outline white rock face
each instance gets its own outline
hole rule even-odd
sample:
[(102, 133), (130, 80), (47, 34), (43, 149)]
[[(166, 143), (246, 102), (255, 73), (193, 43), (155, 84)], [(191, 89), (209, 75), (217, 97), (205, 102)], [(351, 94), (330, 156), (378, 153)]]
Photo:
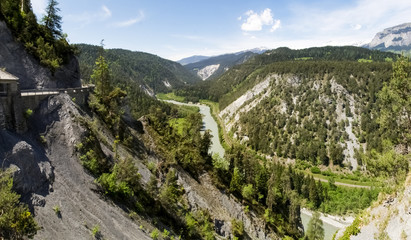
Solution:
[(210, 65), (203, 68), (197, 72), (197, 74), (202, 80), (206, 80), (207, 79), (216, 71), (217, 71), (220, 66), (220, 64), (216, 64), (214, 65)]
[(404, 47), (411, 46), (411, 23), (406, 23), (397, 26), (385, 29), (381, 32), (377, 33), (373, 40), (368, 44), (369, 49), (370, 48), (383, 47), (387, 48), (392, 47)]
[(164, 82), (163, 80), (163, 84), (168, 88), (171, 88), (172, 87), (170, 83), (166, 80)]
[(344, 151), (345, 159), (346, 162), (349, 162), (353, 170), (357, 170), (358, 166), (358, 161), (354, 156), (356, 148), (358, 150), (360, 146), (359, 142), (357, 138), (353, 132), (353, 123), (355, 120), (360, 121), (360, 116), (355, 115), (355, 102), (353, 96), (349, 94), (347, 90), (341, 85), (336, 82), (334, 78), (331, 81), (331, 88), (333, 93), (339, 95), (344, 95), (349, 103), (349, 107), (354, 117), (347, 117), (345, 113), (342, 106), (342, 102), (339, 101), (337, 105), (337, 122), (344, 121), (348, 120), (348, 126), (346, 126), (345, 131), (348, 135), (348, 140), (345, 141), (346, 147)]
[[(280, 76), (276, 75), (270, 75), (263, 81), (254, 86), (251, 90), (248, 91), (236, 100), (229, 105), (223, 110), (218, 115), (223, 119), (227, 129), (229, 132), (233, 126), (240, 118), (240, 114), (249, 111), (255, 107), (262, 100), (268, 96), (271, 91), (267, 91), (259, 97), (259, 94), (266, 90), (270, 86), (270, 82), (274, 79), (276, 79)], [(243, 104), (251, 100), (254, 100), (245, 105)]]
[[(404, 189), (391, 195), (384, 197), (380, 204), (376, 205), (376, 204), (365, 211), (360, 218), (363, 224), (360, 225), (361, 231), (355, 236), (351, 236), (350, 240), (377, 239), (402, 239), (411, 240), (411, 201), (410, 203), (411, 195), (411, 174), (409, 174), (404, 184)], [(336, 235), (336, 239), (339, 239), (343, 234), (346, 229), (340, 229)]]

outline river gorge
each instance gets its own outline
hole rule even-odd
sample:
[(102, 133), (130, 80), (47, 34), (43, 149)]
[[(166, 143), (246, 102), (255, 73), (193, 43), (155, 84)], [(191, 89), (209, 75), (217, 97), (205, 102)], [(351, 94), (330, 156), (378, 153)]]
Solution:
[[(200, 112), (203, 117), (203, 124), (205, 130), (210, 130), (212, 136), (212, 143), (209, 151), (211, 154), (218, 153), (223, 158), (225, 151), (220, 141), (218, 133), (218, 125), (211, 114), (210, 107), (206, 105), (202, 104), (198, 104), (184, 103), (171, 100), (167, 100), (166, 102), (179, 105), (191, 106), (198, 107)], [(324, 236), (324, 240), (331, 240), (335, 232), (342, 227), (348, 223), (342, 223), (329, 217), (322, 215), (320, 220), (323, 220)], [(312, 215), (310, 211), (306, 209), (302, 209), (301, 214), (301, 219), (305, 230), (307, 229), (308, 223), (311, 219)]]

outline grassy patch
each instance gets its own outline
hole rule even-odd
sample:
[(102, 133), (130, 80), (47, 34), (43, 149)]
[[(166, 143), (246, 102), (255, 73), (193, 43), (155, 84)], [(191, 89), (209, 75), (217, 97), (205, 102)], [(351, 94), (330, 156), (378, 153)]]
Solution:
[(294, 58), (294, 60), (298, 61), (302, 61), (311, 60), (314, 58), (312, 57), (303, 57), (299, 58)]
[[(374, 181), (358, 181), (344, 178), (345, 176), (343, 175), (335, 174), (334, 173), (332, 177), (334, 178), (335, 182), (361, 186), (370, 186), (370, 187), (374, 186), (378, 186), (380, 185), (378, 182)], [(329, 179), (329, 176), (327, 176), (320, 174), (315, 174), (310, 171), (310, 175), (311, 173), (315, 178), (327, 180)], [(305, 172), (308, 173), (308, 171)]]
[(371, 59), (358, 59), (358, 62), (363, 63), (371, 63), (374, 61)]
[(184, 102), (185, 100), (185, 98), (184, 97), (175, 95), (174, 92), (169, 92), (171, 93), (159, 93), (155, 96), (159, 99), (162, 100), (173, 100), (181, 102)]

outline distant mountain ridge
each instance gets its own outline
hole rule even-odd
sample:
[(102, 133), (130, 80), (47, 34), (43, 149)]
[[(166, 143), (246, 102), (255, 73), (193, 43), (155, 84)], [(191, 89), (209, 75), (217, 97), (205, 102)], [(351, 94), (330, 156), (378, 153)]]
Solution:
[(203, 80), (213, 79), (218, 77), (235, 65), (241, 64), (247, 61), (258, 54), (250, 51), (246, 52), (220, 55), (219, 56), (211, 57), (201, 61), (185, 65), (184, 67), (192, 73), (197, 75)]
[(411, 51), (411, 23), (405, 23), (400, 25), (384, 29), (382, 32), (377, 33), (373, 39), (369, 44), (363, 46), (367, 48), (385, 51)]
[[(177, 61), (179, 63), (184, 66), (185, 65), (193, 63), (196, 63), (210, 58), (222, 56), (228, 54), (220, 54), (222, 55), (210, 56), (196, 55), (188, 57), (182, 59)], [(257, 54), (261, 54), (265, 52), (270, 49), (263, 47), (257, 47), (259, 48), (255, 48), (241, 51), (233, 53), (231, 54), (239, 55), (248, 52), (252, 52)], [(232, 53), (227, 53), (230, 54)]]
[(182, 59), (177, 61), (179, 63), (184, 66), (185, 65), (198, 62), (206, 59), (211, 58), (208, 56), (207, 56), (196, 55), (192, 56), (185, 58)]

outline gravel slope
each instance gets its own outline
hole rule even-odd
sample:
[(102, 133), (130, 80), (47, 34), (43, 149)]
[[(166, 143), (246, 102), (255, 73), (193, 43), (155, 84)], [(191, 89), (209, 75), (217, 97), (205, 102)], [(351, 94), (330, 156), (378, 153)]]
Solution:
[[(80, 115), (77, 109), (70, 100), (68, 95), (61, 95), (59, 96), (50, 98), (47, 102), (43, 103), (39, 117), (43, 122), (38, 124), (40, 130), (43, 123), (47, 126), (45, 136), (47, 143), (46, 154), (50, 162), (54, 169), (54, 181), (51, 192), (44, 196), (45, 206), (35, 206), (35, 217), (39, 224), (42, 228), (35, 237), (35, 239), (88, 239), (92, 238), (92, 228), (98, 225), (103, 239), (151, 239), (128, 217), (124, 211), (97, 193), (94, 178), (87, 174), (74, 153), (74, 148), (76, 143), (80, 142), (82, 133), (82, 129), (74, 120), (74, 116)], [(60, 207), (61, 216), (57, 216), (53, 209), (56, 206)]]

